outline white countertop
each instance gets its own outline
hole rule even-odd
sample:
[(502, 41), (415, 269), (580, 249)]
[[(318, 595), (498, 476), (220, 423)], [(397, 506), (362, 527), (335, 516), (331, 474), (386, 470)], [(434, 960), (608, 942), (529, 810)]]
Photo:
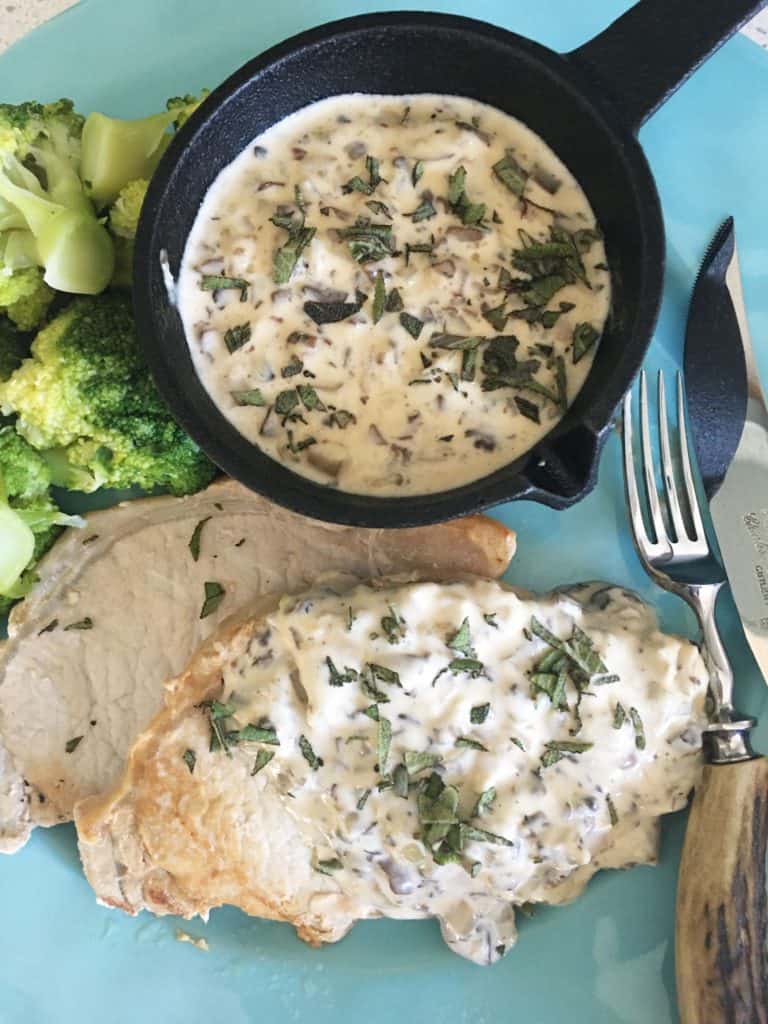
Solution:
[[(0, 52), (26, 33), (74, 4), (78, 0), (0, 0)], [(768, 50), (768, 7), (743, 29), (745, 34), (763, 48)]]

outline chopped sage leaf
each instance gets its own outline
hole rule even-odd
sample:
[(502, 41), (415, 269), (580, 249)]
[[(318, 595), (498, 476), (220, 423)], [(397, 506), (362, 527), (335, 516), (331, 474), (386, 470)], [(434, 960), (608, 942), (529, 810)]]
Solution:
[(613, 720), (613, 728), (617, 730), (621, 728), (626, 720), (627, 716), (626, 712), (623, 706), (620, 702), (617, 702), (614, 713)]
[(282, 390), (277, 396), (275, 400), (274, 407), (276, 413), (281, 416), (288, 416), (299, 406), (299, 397), (296, 389)]
[(364, 194), (371, 195), (383, 180), (380, 175), (379, 170), (380, 162), (375, 158), (369, 155), (365, 159), (369, 182), (365, 182), (359, 176), (355, 176), (348, 182), (342, 186), (342, 191), (345, 195), (351, 192), (360, 192)]
[(521, 415), (537, 424), (540, 424), (540, 410), (537, 404), (517, 394), (514, 398), (515, 404)]
[(329, 302), (309, 301), (305, 302), (303, 308), (305, 312), (315, 324), (320, 325), (342, 321), (359, 312), (367, 297), (364, 293), (357, 291), (355, 303), (345, 302)]
[(442, 756), (435, 753), (406, 751), (404, 754), (404, 762), (409, 775), (413, 776), (428, 768), (433, 768), (442, 763)]
[(373, 704), (365, 708), (363, 713), (368, 717), (374, 721), (378, 721), (380, 716), (379, 715), (379, 710), (377, 704)]
[(423, 322), (414, 316), (406, 312), (401, 312), (399, 319), (400, 323), (411, 336), (415, 340), (417, 340), (423, 328)]
[(629, 714), (635, 733), (635, 745), (638, 750), (645, 750), (646, 740), (643, 724), (638, 710), (634, 707), (630, 707)]
[(471, 840), (512, 847), (516, 844), (514, 842), (500, 835), (481, 829), (469, 824), (463, 823), (459, 826), (462, 833), (462, 843), (467, 840)]
[(384, 775), (386, 771), (386, 765), (391, 744), (392, 728), (390, 720), (384, 717), (379, 717), (378, 721), (377, 736), (377, 742), (378, 770), (379, 774)]
[(229, 392), (236, 405), (241, 406), (253, 406), (262, 407), (266, 405), (266, 401), (260, 389), (254, 387), (253, 389), (239, 390)]
[(316, 232), (315, 227), (306, 227), (304, 207), (300, 195), (297, 190), (297, 204), (299, 211), (297, 215), (276, 213), (270, 220), (277, 227), (287, 232), (288, 238), (284, 244), (273, 253), (273, 281), (277, 284), (286, 284), (290, 279), (302, 252), (311, 242)]
[(424, 162), (421, 160), (417, 160), (414, 165), (412, 170), (411, 179), (413, 186), (416, 187), (424, 172)]
[(193, 531), (188, 546), (193, 559), (196, 563), (200, 555), (200, 545), (202, 532), (206, 524), (213, 517), (207, 516), (198, 522)]
[(490, 810), (496, 799), (497, 793), (495, 787), (490, 787), (481, 793), (476, 802), (472, 815), (474, 817), (482, 816), (486, 811)]
[(611, 825), (616, 826), (619, 820), (618, 814), (610, 794), (606, 794), (606, 802), (609, 814)]
[(315, 390), (311, 385), (298, 384), (296, 390), (303, 405), (309, 411), (317, 410), (321, 411), (325, 411), (326, 407)]
[(389, 605), (389, 614), (381, 618), (381, 628), (390, 644), (398, 644), (406, 635), (405, 620), (400, 617), (393, 607)]
[(414, 211), (404, 216), (410, 217), (413, 223), (418, 223), (422, 221), (430, 219), (438, 214), (432, 202), (428, 199), (424, 199)]
[(496, 331), (501, 332), (503, 331), (509, 315), (505, 313), (506, 299), (501, 304), (495, 307), (483, 310), (482, 314), (485, 319), (493, 326)]
[(257, 754), (250, 775), (254, 776), (257, 774), (271, 762), (275, 755), (275, 752), (271, 750), (260, 749)]
[(550, 741), (545, 744), (545, 750), (541, 758), (541, 763), (543, 767), (548, 767), (556, 763), (569, 754), (578, 755), (592, 748), (593, 744), (589, 742), (571, 741)]
[(385, 203), (375, 200), (368, 200), (365, 205), (374, 213), (386, 217), (391, 220), (393, 218), (389, 208)]
[(386, 683), (393, 684), (400, 687), (402, 686), (399, 675), (396, 671), (375, 663), (369, 663), (368, 667), (373, 678)]
[(525, 747), (523, 743), (519, 738), (513, 736), (509, 737), (510, 741), (517, 747), (522, 751), (525, 752)]
[(278, 746), (281, 745), (274, 727), (259, 726), (248, 724), (241, 729), (227, 733), (227, 739), (231, 742), (261, 742), (269, 745)]
[(302, 755), (312, 769), (316, 771), (324, 764), (324, 760), (316, 755), (309, 740), (303, 734), (299, 736), (298, 744)]
[(358, 220), (355, 225), (345, 228), (337, 229), (340, 239), (348, 242), (351, 255), (359, 263), (374, 262), (395, 254), (394, 241), (391, 224), (370, 223), (366, 220)]
[(204, 619), (216, 611), (224, 597), (226, 592), (219, 582), (213, 581), (205, 581), (204, 586), (204, 599), (199, 618)]
[(394, 768), (392, 776), (393, 787), (396, 794), (404, 799), (408, 799), (409, 781), (409, 774), (405, 765), (401, 763)]
[(400, 312), (403, 308), (403, 303), (398, 289), (393, 289), (389, 294), (386, 301), (385, 308), (385, 312)]
[[(358, 679), (358, 671), (345, 665), (343, 673), (338, 670), (330, 656), (327, 656), (325, 660), (326, 665), (329, 671), (329, 682), (331, 686), (339, 687), (347, 683)], [(351, 607), (349, 611), (351, 614)]]
[(455, 746), (457, 747), (478, 750), (488, 752), (488, 748), (478, 741), (470, 737), (460, 736), (455, 740)]
[(335, 857), (317, 861), (315, 868), (318, 872), (328, 875), (332, 875), (334, 871), (343, 870), (343, 864), (339, 858)]
[(289, 378), (297, 375), (302, 372), (304, 365), (302, 360), (295, 355), (293, 355), (290, 361), (280, 371), (282, 379)]
[(470, 711), (470, 720), (472, 724), (483, 724), (487, 718), (490, 710), (490, 703), (486, 703), (479, 705), (473, 706)]
[(342, 409), (337, 409), (332, 411), (328, 418), (324, 421), (327, 426), (336, 426), (344, 430), (349, 424), (357, 422), (356, 416), (348, 410)]
[(70, 753), (74, 752), (81, 742), (84, 736), (80, 735), (72, 738), (68, 740), (65, 744), (65, 752), (69, 754)]
[(380, 271), (376, 276), (372, 313), (373, 323), (377, 323), (381, 318), (385, 312), (386, 296), (386, 289), (383, 275)]
[(44, 627), (38, 632), (38, 636), (42, 635), (45, 633), (55, 630), (59, 623), (59, 619), (54, 618)]
[(511, 193), (519, 198), (523, 196), (529, 175), (516, 160), (511, 149), (507, 149), (503, 158), (495, 163), (492, 168), (493, 173)]
[(486, 212), (485, 204), (472, 203), (469, 199), (466, 190), (466, 169), (461, 165), (448, 179), (448, 192), (447, 201), (455, 215), (459, 217), (463, 225), (481, 226)]
[(248, 286), (248, 282), (241, 278), (237, 278), (219, 275), (203, 275), (200, 286), (202, 290), (209, 291), (227, 290), (231, 289), (240, 291), (240, 302), (245, 301), (247, 297)]
[(356, 808), (359, 812), (363, 810), (371, 794), (371, 789), (365, 789), (357, 801)]
[(190, 774), (193, 774), (196, 763), (196, 753), (191, 749), (186, 749), (183, 754), (182, 758), (188, 769)]
[(68, 631), (72, 630), (77, 631), (83, 631), (93, 629), (93, 620), (88, 615), (82, 619), (71, 623), (64, 627), (64, 631)]
[(599, 337), (599, 333), (590, 323), (580, 323), (574, 327), (572, 338), (572, 360), (574, 364), (578, 363), (596, 343)]
[(446, 645), (449, 649), (454, 650), (462, 654), (467, 658), (476, 658), (476, 653), (472, 644), (468, 617), (465, 617), (457, 631), (446, 638)]
[(250, 340), (251, 334), (251, 324), (247, 322), (228, 329), (224, 335), (224, 341), (228, 351), (231, 354), (238, 350)]

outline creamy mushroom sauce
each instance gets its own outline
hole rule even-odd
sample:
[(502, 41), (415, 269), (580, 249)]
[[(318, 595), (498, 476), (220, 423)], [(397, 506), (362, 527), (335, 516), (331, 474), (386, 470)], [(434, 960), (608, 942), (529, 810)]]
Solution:
[[(359, 585), (349, 590), (327, 586), (284, 600), (253, 637), (247, 653), (224, 669), (221, 696), (230, 719), (218, 719), (225, 733), (235, 724), (275, 731), (272, 743), (239, 742), (236, 756), (254, 757), (253, 785), (275, 789), (298, 826), (318, 876), (312, 907), (357, 917), (438, 918), (446, 941), (458, 953), (483, 964), (496, 960), (515, 942), (515, 907), (573, 899), (596, 869), (655, 860), (656, 816), (683, 807), (700, 770), (707, 675), (697, 648), (687, 641), (658, 632), (653, 612), (625, 590), (594, 585), (525, 600), (493, 581), (467, 580), (448, 584)], [(554, 651), (535, 623), (577, 646), (582, 658), (592, 659), (589, 681), (565, 665), (562, 693), (548, 689)]]
[(427, 493), (449, 489), (487, 475), (529, 450), (562, 416), (587, 377), (610, 303), (610, 277), (593, 212), (576, 180), (543, 140), (517, 120), (484, 104), (458, 97), (345, 95), (324, 100), (293, 114), (258, 137), (218, 176), (204, 200), (187, 242), (178, 285), (178, 302), (196, 371), (215, 403), (246, 438), (299, 474), (349, 492), (383, 495)]

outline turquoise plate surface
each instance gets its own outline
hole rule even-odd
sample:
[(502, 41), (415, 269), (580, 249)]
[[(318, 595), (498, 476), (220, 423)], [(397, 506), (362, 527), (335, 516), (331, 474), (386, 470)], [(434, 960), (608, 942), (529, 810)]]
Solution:
[[(665, 820), (660, 866), (600, 875), (571, 907), (543, 910), (521, 924), (519, 946), (493, 968), (479, 968), (447, 952), (433, 923), (364, 922), (339, 944), (315, 952), (301, 943), (288, 926), (251, 920), (229, 907), (213, 913), (210, 922), (185, 924), (191, 934), (208, 938), (209, 953), (175, 941), (176, 919), (130, 918), (98, 906), (80, 871), (72, 827), (38, 830), (19, 855), (0, 859), (0, 1023), (5, 1024), (87, 1024), (104, 1021), (114, 1024), (236, 1024), (249, 1021), (383, 1024), (388, 1021), (470, 1024), (517, 1020), (537, 1024), (668, 1024), (676, 1020), (674, 974), (674, 908), (676, 873), (686, 818), (681, 813)], [(278, 41), (322, 22), (361, 12), (412, 6), (359, 0), (214, 0), (88, 0), (41, 28), (0, 58), (0, 98), (6, 102), (72, 95), (79, 109), (138, 117), (161, 107), (166, 97), (216, 84), (244, 61)], [(640, 134), (658, 181), (668, 230), (668, 264), (663, 310), (647, 365), (672, 370), (679, 364), (687, 302), (699, 259), (716, 227), (729, 213), (735, 216), (751, 326), (764, 373), (768, 372), (768, 201), (765, 172), (768, 161), (768, 55), (742, 36), (729, 42), (646, 126)], [(509, 575), (510, 581), (541, 590), (570, 581), (601, 578), (632, 587), (657, 606), (665, 627), (690, 633), (694, 625), (678, 600), (655, 592), (636, 561), (627, 533), (618, 445), (615, 435), (605, 449), (597, 490), (577, 507), (560, 513), (527, 503), (510, 504), (495, 513), (520, 534), (520, 550)], [(470, 6), (422, 1), (418, 7), (473, 15), (567, 51), (592, 35), (626, 9), (623, 0), (574, 4), (567, 0), (477, 0)], [(721, 621), (743, 708), (763, 719), (756, 745), (768, 752), (768, 694), (744, 641), (729, 597), (722, 599)]]

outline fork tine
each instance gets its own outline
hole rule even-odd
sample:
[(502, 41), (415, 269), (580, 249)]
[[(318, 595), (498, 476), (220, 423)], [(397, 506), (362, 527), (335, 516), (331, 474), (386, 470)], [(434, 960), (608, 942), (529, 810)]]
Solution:
[(640, 406), (641, 428), (642, 456), (646, 488), (656, 540), (657, 543), (668, 546), (670, 542), (662, 515), (658, 497), (654, 472), (653, 453), (650, 436), (646, 371), (642, 369), (640, 377)]
[(706, 540), (706, 535), (702, 519), (699, 502), (694, 483), (688, 445), (686, 419), (682, 380), (682, 375), (678, 370), (677, 377), (677, 404), (682, 468), (687, 498), (692, 520), (693, 530), (693, 540), (698, 541)]
[(632, 409), (632, 393), (630, 387), (625, 396), (623, 406), (623, 447), (625, 484), (630, 515), (630, 523), (635, 542), (642, 555), (646, 557), (651, 544), (648, 537), (642, 513), (635, 470), (633, 444)]
[(684, 541), (688, 539), (688, 534), (683, 519), (677, 492), (677, 487), (671, 453), (666, 401), (665, 384), (663, 373), (660, 369), (658, 375), (658, 409), (660, 444), (662, 467), (662, 472), (670, 514), (677, 541)]

